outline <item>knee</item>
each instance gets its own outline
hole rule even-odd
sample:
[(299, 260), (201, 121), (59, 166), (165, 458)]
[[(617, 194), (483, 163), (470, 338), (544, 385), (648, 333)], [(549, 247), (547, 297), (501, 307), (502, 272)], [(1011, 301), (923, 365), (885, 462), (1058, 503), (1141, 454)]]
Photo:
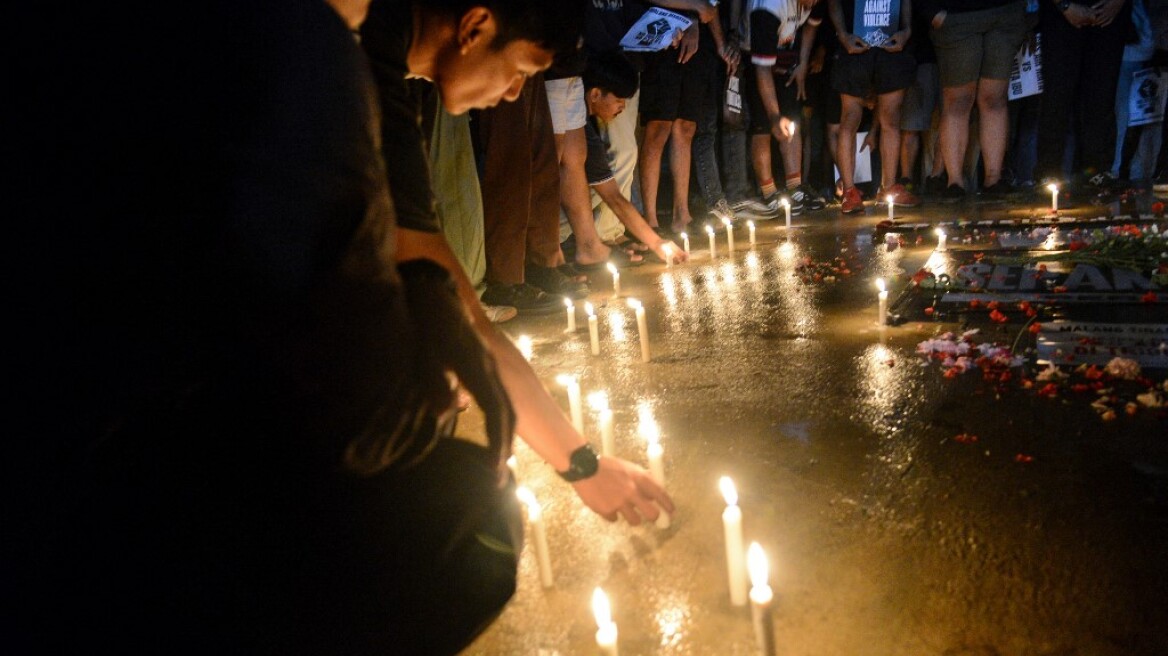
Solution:
[(943, 113), (947, 115), (967, 116), (970, 112), (974, 103), (974, 94), (971, 89), (967, 89), (963, 87), (951, 89), (945, 89), (943, 96)]
[(672, 137), (688, 142), (692, 142), (696, 131), (696, 123), (691, 121), (682, 120), (678, 120), (673, 123), (672, 130)]
[(977, 96), (977, 103), (980, 112), (985, 113), (1006, 111), (1007, 107), (1007, 94), (1005, 88), (979, 89)]

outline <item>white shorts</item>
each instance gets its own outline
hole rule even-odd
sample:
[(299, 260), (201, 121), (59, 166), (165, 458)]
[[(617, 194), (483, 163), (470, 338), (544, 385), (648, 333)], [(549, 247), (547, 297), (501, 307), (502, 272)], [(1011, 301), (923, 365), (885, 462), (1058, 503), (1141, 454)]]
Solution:
[(546, 91), (548, 99), (554, 133), (563, 134), (571, 130), (584, 128), (587, 116), (582, 78), (577, 76), (545, 81)]

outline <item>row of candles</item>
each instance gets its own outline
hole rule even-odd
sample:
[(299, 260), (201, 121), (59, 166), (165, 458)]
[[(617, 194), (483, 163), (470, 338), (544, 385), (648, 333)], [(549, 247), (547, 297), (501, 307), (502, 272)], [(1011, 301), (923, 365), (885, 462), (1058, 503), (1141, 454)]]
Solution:
[[(651, 361), (651, 354), (646, 313), (643, 304), (637, 299), (629, 298), (626, 305), (634, 311), (638, 330), (642, 361), (647, 363)], [(590, 302), (586, 302), (584, 306), (589, 332), (591, 355), (596, 356), (600, 355), (599, 324), (594, 305)], [(577, 331), (576, 310), (575, 303), (569, 298), (565, 298), (567, 324), (566, 333), (573, 334)], [(620, 296), (620, 283), (619, 272), (613, 269), (614, 290), (615, 295)], [(530, 355), (526, 354), (530, 360)]]

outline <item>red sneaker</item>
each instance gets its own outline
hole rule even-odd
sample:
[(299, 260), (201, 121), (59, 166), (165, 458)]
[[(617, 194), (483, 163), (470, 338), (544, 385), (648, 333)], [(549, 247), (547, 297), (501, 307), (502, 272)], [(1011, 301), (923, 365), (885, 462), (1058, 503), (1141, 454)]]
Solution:
[(882, 188), (877, 195), (877, 203), (886, 203), (887, 196), (892, 196), (895, 205), (906, 207), (917, 207), (921, 203), (920, 199), (907, 190), (902, 184), (896, 183), (886, 190)]
[(863, 199), (861, 194), (855, 186), (844, 190), (841, 202), (840, 211), (845, 214), (852, 213), (863, 212), (864, 208)]

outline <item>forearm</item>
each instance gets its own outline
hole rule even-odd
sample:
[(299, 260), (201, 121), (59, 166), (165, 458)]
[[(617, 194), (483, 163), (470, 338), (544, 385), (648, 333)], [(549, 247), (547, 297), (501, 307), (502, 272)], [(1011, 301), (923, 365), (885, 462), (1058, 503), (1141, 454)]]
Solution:
[(805, 69), (809, 65), (811, 52), (813, 47), (818, 28), (818, 26), (805, 23), (801, 29), (802, 29), (799, 57), (799, 66)]
[(912, 25), (912, 2), (901, 2), (900, 21), (900, 30), (904, 32), (907, 35), (911, 35)]
[(455, 282), (458, 294), (478, 335), (494, 358), (501, 381), (508, 394), (516, 414), (516, 432), (546, 461), (559, 471), (565, 471), (569, 465), (569, 454), (586, 441), (574, 428), (538, 378), (527, 361), (510, 340), (495, 328), (484, 312), (477, 294), (442, 233), (431, 233), (399, 228), (398, 235), (397, 260), (401, 262), (417, 259), (431, 259), (449, 271)]
[(613, 212), (625, 227), (640, 241), (653, 248), (664, 241), (648, 224), (641, 214), (631, 202), (624, 197), (615, 181), (611, 179), (592, 187)]
[(724, 48), (725, 43), (724, 34), (722, 30), (721, 21), (718, 12), (718, 8), (714, 7), (714, 18), (707, 24), (710, 30), (718, 53), (722, 53)]
[(842, 7), (841, 0), (829, 0), (829, 15), (834, 26), (837, 39), (842, 42), (844, 38), (848, 33)]

